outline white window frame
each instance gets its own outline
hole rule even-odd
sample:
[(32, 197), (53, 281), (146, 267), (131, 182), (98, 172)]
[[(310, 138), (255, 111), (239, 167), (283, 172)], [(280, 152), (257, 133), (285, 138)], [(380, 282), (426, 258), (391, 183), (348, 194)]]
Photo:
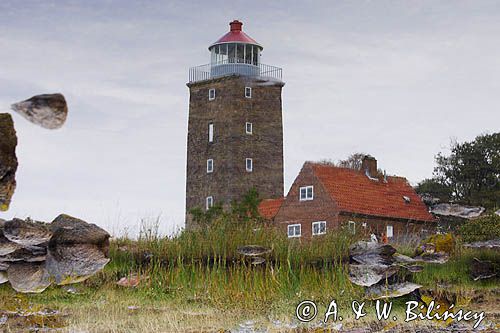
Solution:
[(356, 222), (354, 221), (348, 221), (348, 228), (351, 233), (354, 234), (356, 233)]
[[(299, 188), (299, 201), (309, 201), (314, 199), (314, 187), (313, 185), (309, 185), (307, 186), (303, 186)], [(303, 188), (305, 191), (305, 197), (302, 197), (302, 192)], [(311, 189), (311, 197), (308, 196), (309, 189)]]
[(209, 101), (215, 100), (216, 96), (216, 92), (214, 88), (210, 88), (212, 89), (209, 89), (208, 96)]
[(213, 198), (212, 196), (208, 196), (207, 198), (206, 196), (206, 210), (209, 210), (212, 206), (213, 208)]
[[(253, 159), (251, 158), (246, 158), (245, 161), (245, 167), (247, 172), (253, 172)], [(250, 163), (250, 168), (248, 167), (249, 165), (249, 161)]]
[(214, 169), (214, 163), (213, 159), (207, 159), (207, 173), (213, 173)]
[(208, 130), (208, 142), (211, 143), (214, 141), (214, 125), (213, 123), (209, 123)]
[(386, 228), (386, 237), (389, 238), (393, 238), (394, 236), (394, 229), (392, 225), (387, 225)]
[[(316, 222), (312, 222), (312, 234), (313, 236), (317, 235), (321, 235), (326, 234), (326, 221), (314, 221)], [(319, 225), (318, 230), (318, 231), (316, 234), (314, 229), (315, 225)], [(324, 230), (322, 233), (321, 230), (321, 225), (324, 225)]]
[(248, 98), (252, 98), (252, 88), (250, 87), (245, 87), (245, 97)]
[(250, 122), (246, 122), (245, 126), (245, 130), (246, 134), (252, 135), (253, 133), (253, 124)]
[[(301, 224), (291, 224), (287, 226), (287, 234), (288, 238), (296, 238), (301, 237)], [(295, 227), (299, 226), (299, 234), (295, 234)], [(294, 234), (292, 235), (290, 235), (290, 228), (293, 227)]]

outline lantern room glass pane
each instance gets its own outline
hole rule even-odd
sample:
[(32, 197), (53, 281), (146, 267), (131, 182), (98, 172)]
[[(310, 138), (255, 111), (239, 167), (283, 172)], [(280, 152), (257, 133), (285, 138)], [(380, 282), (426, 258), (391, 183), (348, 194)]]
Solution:
[(232, 43), (231, 43), (229, 44), (228, 45), (228, 54), (229, 62), (235, 62), (236, 44)]
[(245, 59), (245, 63), (250, 64), (252, 63), (252, 45), (248, 44), (244, 46), (246, 47)]
[(240, 63), (244, 63), (244, 49), (245, 45), (243, 44), (236, 44), (237, 46), (236, 54), (237, 62)]
[(259, 61), (258, 60), (258, 56), (259, 48), (257, 47), (253, 47), (253, 65), (258, 65)]

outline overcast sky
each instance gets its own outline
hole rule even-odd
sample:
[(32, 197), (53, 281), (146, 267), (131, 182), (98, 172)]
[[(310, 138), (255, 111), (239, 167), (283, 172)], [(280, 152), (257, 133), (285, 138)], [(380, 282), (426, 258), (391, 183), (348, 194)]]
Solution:
[(435, 154), (449, 146), (450, 139), (469, 140), (482, 133), (499, 131), (500, 125), (500, 1), (314, 1), (307, 2), (273, 1), (88, 1), (42, 1), (0, 0), (0, 109), (7, 112), (11, 103), (42, 93), (61, 92), (67, 97), (70, 115), (63, 129), (51, 131), (33, 125), (17, 114), (13, 114), (18, 137), (18, 185), (10, 210), (0, 214), (0, 218), (25, 217), (49, 221), (63, 212), (97, 223), (115, 234), (137, 234), (141, 218), (152, 219), (161, 215), (161, 232), (168, 233), (184, 225), (185, 173), (188, 102), (188, 67), (209, 63), (208, 46), (229, 30), (228, 22), (237, 18), (244, 22), (243, 30), (264, 46), (262, 63), (282, 67), (284, 72), (283, 100), (286, 192), (305, 160), (341, 159), (357, 151), (371, 153), (389, 174), (405, 176), (414, 184), (432, 174)]

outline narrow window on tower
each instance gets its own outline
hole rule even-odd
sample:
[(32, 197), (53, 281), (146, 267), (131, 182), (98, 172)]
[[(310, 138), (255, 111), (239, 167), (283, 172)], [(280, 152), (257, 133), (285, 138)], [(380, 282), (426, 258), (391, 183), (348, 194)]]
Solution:
[(215, 90), (216, 89), (209, 89), (209, 100), (214, 100), (216, 95)]
[(214, 138), (214, 125), (213, 123), (209, 123), (208, 128), (208, 141), (209, 143), (213, 142)]
[(214, 164), (213, 159), (208, 159), (207, 162), (207, 173), (212, 173), (214, 169)]
[(246, 134), (250, 134), (250, 136), (253, 132), (253, 126), (251, 122), (246, 122), (245, 129), (246, 127)]
[(212, 206), (213, 208), (213, 198), (212, 196), (208, 196), (206, 199), (206, 210), (209, 210)]
[(247, 98), (251, 98), (252, 96), (252, 88), (250, 87), (245, 87), (245, 97)]
[(252, 158), (246, 158), (246, 171), (248, 172), (252, 172), (253, 170), (253, 162)]

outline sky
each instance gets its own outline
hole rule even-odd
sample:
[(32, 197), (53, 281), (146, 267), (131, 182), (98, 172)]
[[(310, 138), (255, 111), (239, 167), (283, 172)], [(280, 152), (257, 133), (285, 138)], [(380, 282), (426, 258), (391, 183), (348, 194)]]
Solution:
[(210, 1), (96, 1), (92, 0), (54, 1), (1, 0), (0, 5), (0, 112), (8, 112), (11, 104), (38, 94), (59, 92), (65, 94), (69, 107), (68, 121), (60, 130), (45, 130), (13, 113), (18, 139), (17, 188), (9, 211), (0, 213), (0, 218), (26, 217), (49, 222), (63, 212), (100, 225), (115, 235), (136, 236), (142, 228), (158, 224), (160, 234), (170, 234), (184, 227), (186, 146), (189, 91), (186, 85), (189, 67), (209, 63), (208, 46), (229, 30), (228, 23), (234, 19), (244, 21), (243, 30), (264, 46), (261, 62), (283, 68), (284, 81), (283, 100), (285, 166), (285, 194), (305, 160), (340, 160), (355, 152), (366, 152), (376, 157), (380, 168), (391, 174), (405, 176), (413, 185), (432, 175), (435, 153), (447, 151), (451, 140), (468, 141), (480, 134), (497, 132), (500, 127), (500, 2), (484, 0), (458, 1)]

